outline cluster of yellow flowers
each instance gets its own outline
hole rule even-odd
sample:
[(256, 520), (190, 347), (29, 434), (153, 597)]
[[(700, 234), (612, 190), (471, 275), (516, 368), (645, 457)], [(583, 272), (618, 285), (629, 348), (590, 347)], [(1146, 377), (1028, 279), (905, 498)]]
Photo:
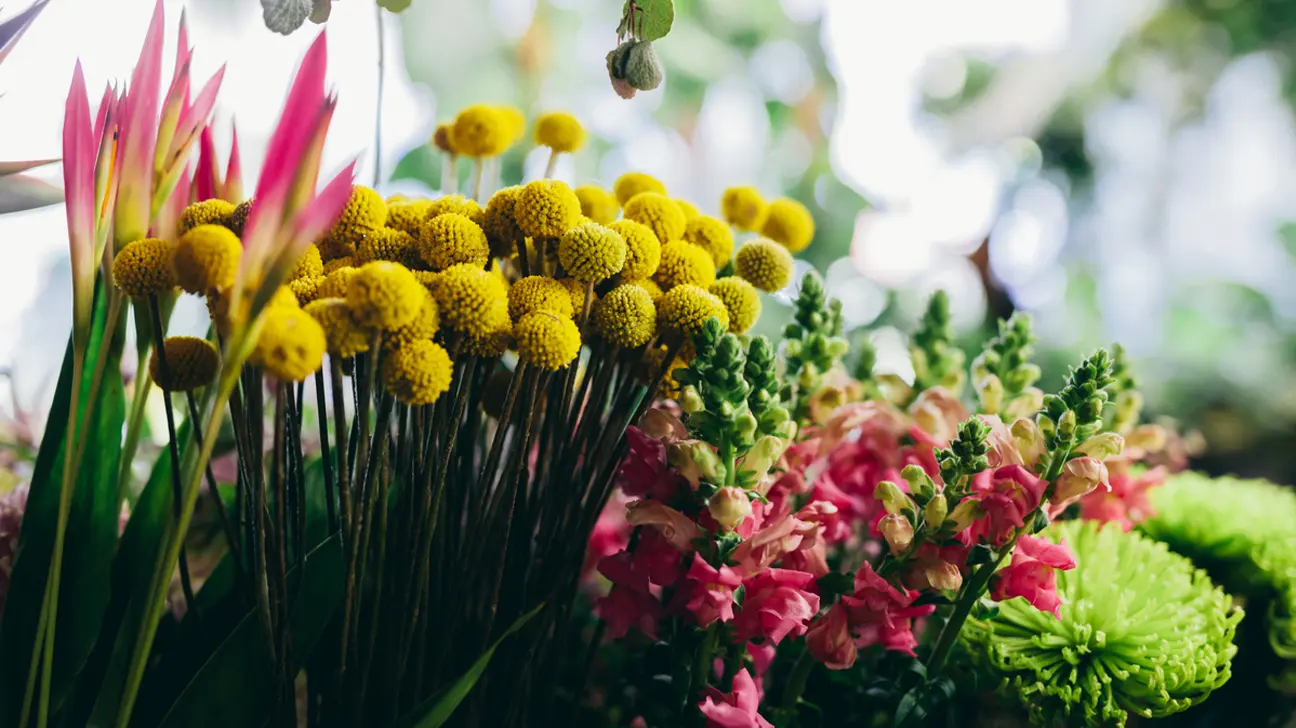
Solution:
[[(549, 178), (497, 190), (484, 205), (456, 193), (435, 199), (383, 198), (374, 190), (358, 185), (331, 230), (303, 253), (282, 290), (268, 304), (252, 361), (277, 379), (299, 381), (319, 370), (326, 352), (342, 360), (378, 346), (383, 385), (402, 402), (427, 405), (449, 389), (456, 356), (499, 357), (512, 348), (521, 362), (550, 372), (565, 368), (578, 358), (583, 341), (631, 349), (648, 347), (656, 357), (673, 346), (677, 352), (709, 317), (717, 317), (734, 333), (744, 333), (757, 321), (762, 303), (757, 291), (774, 292), (791, 283), (793, 252), (806, 248), (814, 234), (813, 219), (803, 205), (784, 198), (767, 203), (753, 187), (730, 188), (721, 201), (723, 219), (701, 214), (692, 204), (669, 196), (663, 183), (643, 173), (622, 175), (610, 191), (595, 185), (570, 186)], [(144, 239), (122, 249), (113, 266), (115, 284), (133, 298), (174, 289), (205, 296), (219, 331), (228, 315), (228, 291), (235, 283), (242, 248), (238, 237), (249, 206), (212, 200), (191, 204), (182, 215), (177, 243)], [(522, 135), (524, 120), (515, 110), (479, 104), (438, 127), (433, 143), (449, 154), (479, 157), (498, 155)], [(537, 120), (536, 140), (556, 153), (574, 152), (585, 141), (582, 126), (568, 114), (548, 114)], [(736, 250), (734, 229), (759, 234)], [(176, 351), (174, 366), (189, 360)]]

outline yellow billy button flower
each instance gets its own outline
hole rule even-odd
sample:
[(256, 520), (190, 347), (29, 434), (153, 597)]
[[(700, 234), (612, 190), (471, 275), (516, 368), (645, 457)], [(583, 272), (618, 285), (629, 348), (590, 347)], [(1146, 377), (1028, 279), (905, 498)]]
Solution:
[(657, 304), (658, 322), (665, 330), (682, 335), (688, 340), (699, 331), (709, 318), (717, 318), (726, 328), (729, 322), (727, 310), (723, 302), (716, 296), (697, 286), (691, 285), (680, 285), (666, 292)]
[(369, 337), (366, 331), (354, 322), (349, 308), (344, 300), (339, 298), (322, 298), (307, 304), (303, 310), (319, 323), (325, 334), (328, 354), (346, 359), (369, 349)]
[(354, 256), (345, 256), (325, 261), (323, 267), (323, 271), (326, 276), (331, 274), (341, 269), (353, 268), (356, 262)]
[(539, 311), (547, 311), (570, 319), (574, 314), (572, 298), (566, 287), (555, 279), (538, 275), (521, 278), (508, 289), (509, 316), (515, 321), (527, 314)]
[(290, 282), (288, 287), (296, 297), (299, 305), (305, 306), (306, 304), (319, 298), (319, 293), (320, 287), (327, 278), (322, 275), (316, 276), (299, 278)]
[(538, 311), (523, 316), (514, 326), (513, 332), (520, 361), (550, 371), (557, 371), (568, 366), (578, 357), (581, 346), (580, 332), (570, 317), (562, 317), (546, 311)]
[(597, 223), (589, 222), (577, 226), (565, 232), (559, 240), (558, 251), (559, 261), (566, 272), (572, 277), (587, 283), (600, 282), (622, 271), (627, 253), (627, 244), (616, 231)]
[(435, 276), (429, 286), (437, 301), (443, 326), (472, 337), (484, 337), (501, 330), (509, 321), (506, 285), (495, 275), (477, 266), (465, 264), (450, 267)]
[(311, 243), (302, 253), (289, 277), (292, 280), (322, 276), (324, 272), (323, 261), (318, 247)]
[(386, 203), (377, 192), (369, 188), (357, 185), (353, 187), (352, 194), (348, 202), (330, 230), (319, 244), (324, 259), (331, 259), (353, 254), (358, 243), (385, 226), (387, 217)]
[(758, 239), (747, 243), (739, 249), (735, 259), (735, 273), (761, 290), (773, 293), (785, 287), (791, 282), (794, 263), (793, 258), (787, 248), (767, 239)]
[(425, 220), (431, 220), (444, 214), (458, 214), (466, 217), (480, 225), (483, 219), (484, 211), (476, 201), (457, 194), (452, 194), (441, 197), (428, 203), (425, 215)]
[(548, 147), (558, 153), (573, 153), (582, 147), (585, 141), (585, 132), (579, 121), (573, 116), (566, 113), (554, 112), (541, 115), (536, 121), (535, 137), (538, 144)]
[(181, 237), (175, 247), (172, 261), (177, 282), (181, 288), (190, 293), (201, 294), (211, 289), (222, 289), (233, 285), (237, 276), (242, 252), (242, 245), (238, 237), (226, 228), (218, 225), (200, 225)]
[(444, 153), (453, 155), (457, 153), (452, 145), (452, 137), (453, 123), (449, 122), (444, 122), (437, 125), (433, 136), (431, 140), (432, 144), (439, 150)]
[(587, 184), (576, 187), (575, 192), (580, 203), (582, 214), (598, 224), (608, 225), (615, 221), (620, 209), (616, 199), (612, 194), (598, 185)]
[(391, 228), (384, 228), (365, 238), (357, 246), (353, 261), (362, 264), (380, 260), (384, 260), (399, 263), (407, 267), (423, 266), (415, 239), (409, 233)]
[(149, 364), (149, 373), (154, 382), (163, 390), (169, 392), (179, 392), (188, 391), (207, 385), (213, 381), (220, 367), (220, 355), (207, 340), (195, 337), (178, 336), (165, 338), (164, 349), (166, 364), (165, 377), (162, 372), (157, 350), (152, 351)]
[(753, 187), (747, 186), (727, 188), (722, 196), (721, 205), (723, 217), (727, 222), (740, 230), (754, 232), (760, 229), (764, 223), (767, 215), (768, 207), (760, 192)]
[(221, 225), (226, 225), (235, 212), (235, 205), (222, 199), (215, 198), (193, 203), (187, 206), (182, 212), (178, 226), (177, 235), (182, 235), (199, 226), (208, 224)]
[(677, 198), (673, 200), (685, 217), (686, 223), (701, 215), (700, 210), (690, 202), (686, 200)]
[(675, 203), (663, 194), (652, 192), (643, 192), (623, 204), (623, 214), (626, 219), (639, 222), (649, 227), (663, 244), (681, 239), (685, 231), (686, 221), (683, 213)]
[(450, 145), (456, 153), (474, 157), (494, 156), (502, 153), (516, 136), (517, 132), (513, 128), (516, 123), (498, 107), (483, 105), (474, 105), (463, 109), (456, 117), (450, 130), (449, 139)]
[(480, 226), (465, 215), (457, 213), (444, 213), (424, 222), (418, 244), (420, 258), (434, 270), (443, 270), (456, 264), (473, 264), (483, 268), (491, 257), (486, 235)]
[(350, 281), (346, 293), (347, 302), (357, 323), (368, 328), (392, 331), (410, 323), (418, 313), (422, 300), (423, 288), (411, 272), (403, 266), (386, 261), (377, 261), (360, 266)]
[(254, 200), (247, 200), (235, 206), (233, 211), (224, 224), (233, 232), (241, 237), (253, 204)]
[(401, 199), (389, 198), (387, 202), (387, 210), (388, 214), (386, 222), (387, 227), (405, 232), (411, 235), (416, 235), (424, 219), (427, 215), (432, 203), (424, 199)]
[[(558, 281), (567, 291), (571, 301), (573, 309), (573, 318), (577, 315), (583, 314), (586, 297), (586, 285), (582, 282), (574, 278), (568, 277)], [(598, 300), (598, 296), (594, 292), (591, 306)]]
[(706, 250), (711, 256), (717, 268), (723, 267), (733, 257), (734, 239), (731, 229), (722, 221), (714, 217), (699, 215), (688, 221), (683, 237), (684, 240)]
[(483, 333), (474, 335), (466, 335), (461, 342), (461, 351), (466, 354), (484, 358), (497, 358), (503, 356), (513, 343), (512, 332), (512, 321), (505, 317), (495, 323), (495, 327)]
[(168, 291), (176, 286), (175, 274), (171, 262), (174, 247), (166, 241), (154, 238), (148, 238), (131, 243), (117, 253), (112, 266), (112, 274), (115, 285), (130, 297), (137, 298)]
[(623, 278), (628, 280), (649, 278), (658, 270), (661, 258), (661, 244), (654, 232), (647, 226), (632, 220), (619, 220), (610, 224), (609, 228), (621, 235), (627, 247), (627, 252), (624, 265), (620, 272)]
[(398, 348), (420, 340), (431, 340), (437, 333), (440, 325), (439, 310), (434, 297), (429, 291), (423, 289), (421, 303), (418, 313), (410, 323), (390, 333), (385, 341), (393, 348)]
[(522, 190), (522, 185), (503, 188), (494, 193), (488, 202), (483, 215), (482, 227), (487, 236), (492, 256), (506, 258), (516, 255), (518, 243), (523, 241), (526, 236), (519, 227), (515, 217), (515, 209)]
[(317, 298), (345, 298), (352, 278), (357, 274), (357, 269), (349, 266), (344, 266), (337, 268), (326, 274), (324, 279), (319, 285), (317, 291)]
[(385, 388), (404, 404), (413, 405), (423, 405), (432, 404), (449, 389), (453, 373), (453, 365), (445, 348), (429, 340), (419, 340), (397, 349), (384, 352), (382, 359), (382, 375)]
[(681, 240), (677, 240), (661, 247), (661, 261), (653, 279), (664, 289), (668, 290), (679, 285), (694, 285), (706, 287), (716, 280), (716, 267), (709, 253), (700, 247)]
[(738, 334), (746, 333), (756, 322), (761, 312), (761, 300), (754, 286), (747, 281), (734, 275), (717, 280), (706, 289), (723, 302), (729, 315), (729, 331)]
[(664, 293), (660, 286), (654, 281), (650, 279), (634, 279), (626, 281), (626, 283), (640, 288), (648, 293), (652, 301), (656, 304)]
[(496, 107), (503, 118), (505, 123), (505, 127), (508, 135), (506, 147), (518, 140), (524, 135), (526, 127), (526, 116), (518, 107), (505, 105)]
[(631, 199), (642, 192), (654, 192), (662, 195), (666, 195), (666, 188), (664, 184), (649, 175), (636, 172), (629, 172), (620, 176), (614, 184), (614, 194), (618, 203), (623, 206)]
[(813, 238), (815, 230), (814, 220), (808, 209), (799, 202), (788, 198), (779, 198), (769, 203), (767, 215), (761, 229), (761, 234), (785, 246), (792, 252), (799, 252), (808, 247)]
[(520, 230), (528, 237), (548, 237), (557, 238), (580, 222), (581, 212), (579, 200), (571, 189), (565, 183), (548, 178), (527, 183), (520, 192), (514, 208), (514, 217)]
[(268, 374), (282, 381), (302, 381), (320, 369), (327, 346), (325, 332), (318, 322), (309, 314), (295, 306), (269, 306), (263, 313), (264, 318), (260, 334), (252, 356), (253, 363), (262, 366)]
[(634, 348), (646, 345), (656, 332), (656, 308), (650, 294), (642, 288), (631, 283), (627, 283), (613, 289), (600, 299), (592, 312), (593, 321), (597, 331), (608, 341), (620, 347)]

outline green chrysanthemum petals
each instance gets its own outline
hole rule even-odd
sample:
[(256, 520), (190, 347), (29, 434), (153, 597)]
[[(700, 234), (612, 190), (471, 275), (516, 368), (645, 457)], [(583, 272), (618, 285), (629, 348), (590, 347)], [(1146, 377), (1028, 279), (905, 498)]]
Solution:
[(1113, 525), (1103, 527), (1091, 522), (1073, 521), (1052, 525), (1043, 535), (1062, 541), (1077, 555), (1077, 569), (1057, 573), (1057, 589), (1064, 602), (1060, 620), (1019, 598), (1003, 602), (994, 617), (969, 620), (961, 635), (978, 663), (1001, 678), (1004, 693), (1016, 696), (1037, 724), (1125, 725), (1129, 713), (1150, 719), (1175, 714), (1200, 702), (1230, 678), (1234, 631), (1243, 614), (1226, 594), (1188, 561), (1161, 544)]

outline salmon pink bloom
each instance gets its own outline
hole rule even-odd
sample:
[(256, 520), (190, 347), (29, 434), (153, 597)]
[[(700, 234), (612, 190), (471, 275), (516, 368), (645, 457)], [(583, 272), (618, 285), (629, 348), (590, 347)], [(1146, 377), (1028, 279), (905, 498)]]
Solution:
[(1102, 522), (1117, 522), (1126, 532), (1155, 513), (1149, 497), (1150, 490), (1164, 484), (1169, 472), (1163, 465), (1132, 475), (1130, 461), (1123, 458), (1107, 460), (1110, 491), (1097, 490), (1080, 499), (1081, 517)]
[(629, 451), (621, 464), (617, 483), (623, 493), (633, 498), (652, 498), (659, 501), (670, 501), (680, 492), (682, 479), (667, 463), (666, 445), (660, 440), (650, 436), (637, 427), (628, 427), (626, 433)]
[(857, 658), (858, 650), (855, 644), (855, 637), (851, 632), (848, 608), (841, 602), (832, 606), (826, 614), (816, 619), (810, 626), (806, 636), (807, 647), (813, 656), (828, 668), (834, 670), (848, 669), (853, 666)]
[(1076, 567), (1075, 558), (1063, 544), (1055, 544), (1043, 539), (1024, 534), (1017, 542), (1010, 565), (1002, 569), (995, 575), (991, 595), (994, 600), (1001, 601), (1020, 596), (1041, 611), (1048, 612), (1060, 619), (1061, 600), (1056, 591), (1056, 570), (1069, 570)]
[(694, 550), (693, 541), (703, 535), (702, 529), (690, 518), (681, 512), (654, 500), (642, 499), (628, 504), (626, 511), (626, 522), (632, 526), (650, 526), (657, 530), (675, 548), (682, 552), (690, 552)]
[(1047, 482), (1034, 475), (1021, 465), (1011, 465), (993, 470), (982, 471), (973, 478), (973, 492), (971, 497), (977, 499), (981, 509), (986, 515), (973, 524), (972, 529), (977, 539), (999, 547), (1010, 540), (1014, 531), (1026, 525), (1025, 521), (1040, 505)]
[(887, 650), (898, 651), (913, 656), (917, 641), (912, 631), (914, 618), (925, 616), (934, 611), (934, 605), (912, 606), (919, 593), (911, 590), (901, 592), (874, 571), (866, 561), (856, 574), (854, 595), (841, 597), (841, 602), (847, 610), (852, 631), (857, 637), (856, 647), (867, 647), (878, 644)]
[(698, 707), (707, 719), (707, 728), (775, 728), (772, 724), (758, 713), (760, 698), (759, 692), (754, 680), (747, 670), (743, 669), (734, 676), (732, 693), (721, 693), (713, 688), (708, 688), (708, 694)]
[(599, 571), (614, 584), (608, 594), (598, 600), (595, 606), (595, 612), (607, 625), (608, 636), (614, 639), (623, 637), (631, 627), (636, 627), (649, 637), (655, 637), (656, 626), (662, 615), (662, 606), (657, 598), (651, 593), (647, 577), (636, 569), (629, 552), (623, 551), (600, 560)]
[(735, 635), (738, 639), (751, 639), (761, 637), (776, 645), (789, 635), (800, 636), (806, 632), (808, 623), (820, 609), (820, 596), (806, 590), (816, 581), (812, 574), (784, 569), (769, 569), (744, 582), (745, 596), (741, 612), (734, 621)]
[(686, 576), (686, 585), (679, 593), (678, 600), (682, 602), (685, 608), (694, 615), (700, 627), (705, 628), (717, 621), (728, 622), (734, 619), (734, 590), (742, 584), (741, 578), (727, 565), (716, 569), (695, 553), (693, 561)]

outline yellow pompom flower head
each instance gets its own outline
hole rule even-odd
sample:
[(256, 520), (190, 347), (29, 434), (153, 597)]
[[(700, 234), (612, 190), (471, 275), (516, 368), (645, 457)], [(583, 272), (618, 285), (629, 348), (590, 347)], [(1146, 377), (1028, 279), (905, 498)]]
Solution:
[(367, 236), (375, 233), (385, 226), (387, 217), (386, 203), (377, 192), (367, 187), (355, 185), (349, 200), (330, 230), (319, 244), (321, 253), (326, 260), (354, 254), (356, 245)]
[(581, 346), (580, 333), (574, 322), (568, 317), (559, 316), (547, 311), (538, 311), (524, 316), (515, 324), (513, 331), (519, 358), (524, 363), (549, 371), (556, 371), (567, 367), (578, 357)]
[(648, 291), (632, 283), (627, 283), (613, 289), (600, 299), (593, 310), (593, 321), (596, 329), (603, 338), (615, 345), (627, 348), (635, 348), (646, 345), (656, 332), (656, 308)]
[(620, 209), (616, 197), (598, 185), (587, 184), (576, 187), (575, 192), (580, 203), (582, 215), (599, 224), (608, 225), (615, 221)]
[(479, 225), (465, 215), (457, 213), (446, 213), (427, 220), (422, 227), (418, 248), (421, 259), (434, 270), (443, 270), (456, 264), (472, 264), (483, 268), (490, 258), (490, 250), (486, 234)]
[(597, 223), (590, 222), (576, 226), (562, 235), (558, 247), (559, 262), (570, 276), (588, 284), (601, 282), (622, 270), (627, 253), (627, 246), (623, 238), (614, 230)]
[(326, 265), (326, 274), (317, 287), (317, 298), (345, 298), (352, 278), (357, 274), (357, 269), (349, 266), (340, 266), (330, 271)]
[(760, 230), (766, 219), (768, 207), (760, 192), (753, 187), (747, 186), (727, 188), (722, 197), (721, 206), (724, 219), (731, 225), (743, 231), (754, 232)]
[(769, 204), (766, 217), (761, 227), (762, 235), (783, 245), (791, 252), (799, 252), (808, 247), (814, 236), (815, 226), (813, 217), (805, 206), (794, 200), (787, 198), (779, 198)]
[(673, 200), (684, 216), (687, 223), (700, 216), (701, 212), (697, 207), (687, 200), (677, 198)]
[(683, 239), (707, 251), (711, 256), (717, 268), (721, 268), (731, 260), (733, 254), (734, 240), (732, 230), (722, 221), (711, 216), (698, 215), (687, 221)]
[(298, 260), (289, 276), (289, 280), (295, 280), (305, 278), (311, 278), (323, 275), (324, 271), (322, 258), (318, 247), (314, 245), (308, 245)]
[(406, 199), (402, 200), (388, 199), (387, 204), (388, 216), (386, 222), (387, 227), (413, 235), (417, 234), (420, 226), (432, 207), (432, 201), (421, 199), (410, 200)]
[(290, 282), (288, 286), (291, 291), (296, 297), (299, 304), (303, 306), (319, 298), (319, 289), (327, 277), (321, 275), (319, 276), (298, 278)]
[(636, 280), (649, 278), (657, 271), (661, 258), (661, 243), (651, 229), (641, 223), (630, 220), (617, 220), (608, 227), (620, 234), (628, 247), (624, 266), (620, 272), (623, 280)]
[(580, 222), (581, 214), (580, 202), (573, 191), (563, 182), (545, 179), (531, 182), (525, 185), (520, 192), (514, 208), (514, 216), (520, 230), (528, 237), (539, 237), (558, 238)]
[(716, 278), (716, 267), (710, 254), (703, 248), (681, 240), (677, 240), (662, 246), (660, 263), (653, 279), (665, 290), (681, 285), (709, 286)]
[(664, 244), (681, 239), (686, 229), (685, 217), (679, 206), (663, 194), (652, 192), (643, 192), (623, 204), (623, 214), (626, 219), (642, 223), (651, 229), (660, 241)]
[(519, 227), (515, 215), (516, 206), (522, 190), (522, 186), (510, 186), (496, 191), (489, 200), (483, 215), (482, 227), (487, 236), (491, 255), (500, 258), (507, 258), (516, 254), (525, 241), (526, 236)]
[(506, 285), (495, 275), (477, 266), (466, 264), (460, 264), (448, 268), (434, 277), (429, 284), (429, 288), (436, 299), (440, 312), (442, 326), (470, 337), (486, 337), (507, 325), (509, 321)]
[(458, 194), (450, 194), (427, 203), (424, 215), (427, 221), (446, 214), (457, 214), (465, 216), (480, 225), (483, 219), (484, 212), (481, 206), (475, 201)]
[(425, 405), (432, 404), (449, 389), (453, 374), (453, 363), (443, 347), (429, 340), (419, 340), (385, 352), (382, 358), (382, 375), (385, 388), (404, 404), (415, 405)]
[(574, 314), (572, 298), (566, 287), (554, 279), (544, 276), (529, 276), (519, 280), (508, 288), (508, 304), (510, 317), (515, 321), (527, 314), (539, 311), (547, 311), (566, 318), (572, 318)]
[(730, 276), (717, 280), (706, 289), (723, 302), (729, 315), (729, 331), (736, 334), (746, 333), (755, 324), (761, 313), (761, 300), (754, 286), (747, 281), (736, 276)]
[(172, 265), (173, 246), (165, 240), (148, 238), (130, 244), (117, 253), (112, 266), (112, 274), (115, 285), (131, 298), (139, 298), (168, 291), (177, 286)]
[(438, 124), (430, 141), (432, 145), (442, 152), (452, 157), (457, 154), (452, 144), (452, 139), (453, 123), (447, 122)]
[(327, 346), (325, 332), (318, 322), (310, 315), (298, 307), (268, 306), (263, 314), (264, 320), (251, 360), (255, 364), (262, 366), (268, 374), (282, 381), (302, 381), (320, 369)]
[(620, 176), (614, 184), (614, 194), (618, 203), (623, 206), (632, 198), (643, 192), (653, 192), (663, 195), (667, 194), (665, 185), (655, 178), (646, 174), (635, 172), (629, 172)]
[(717, 318), (726, 329), (729, 324), (728, 312), (723, 302), (716, 296), (697, 286), (691, 285), (680, 285), (665, 293), (657, 305), (658, 322), (665, 330), (683, 337), (687, 343), (710, 318)]
[(349, 358), (369, 349), (369, 334), (356, 324), (345, 301), (339, 298), (323, 298), (308, 303), (303, 310), (320, 324), (325, 335), (327, 351), (330, 355), (345, 358)]
[(173, 264), (177, 282), (188, 293), (201, 294), (213, 289), (223, 289), (233, 285), (237, 276), (243, 248), (238, 237), (226, 228), (218, 225), (200, 225), (182, 236), (176, 244), (173, 257)]
[(235, 212), (235, 205), (225, 200), (215, 198), (193, 203), (187, 206), (183, 211), (180, 218), (177, 235), (181, 236), (200, 225), (226, 225)]
[(486, 105), (474, 105), (461, 110), (454, 120), (449, 132), (449, 145), (455, 153), (477, 158), (497, 155), (506, 150), (516, 132), (513, 130), (514, 122), (498, 107)]
[(415, 341), (434, 339), (440, 327), (439, 308), (433, 295), (425, 289), (421, 289), (423, 294), (419, 311), (410, 323), (391, 332), (385, 337), (384, 344), (395, 349)]
[[(355, 254), (350, 262), (362, 265), (374, 261), (383, 260), (400, 263), (408, 268), (424, 267), (415, 238), (404, 231), (391, 228), (384, 228), (367, 237), (357, 245)], [(348, 260), (344, 258), (338, 261)]]
[(214, 346), (203, 338), (179, 336), (165, 338), (162, 355), (165, 359), (165, 372), (163, 372), (158, 350), (154, 349), (149, 361), (149, 372), (152, 379), (165, 392), (185, 392), (210, 384), (215, 378), (220, 366), (220, 357)]
[(775, 292), (787, 286), (791, 281), (794, 263), (791, 253), (784, 246), (766, 239), (758, 239), (749, 242), (740, 248), (735, 259), (735, 273), (759, 289), (768, 292)]
[(378, 261), (359, 267), (349, 282), (346, 296), (348, 304), (357, 323), (367, 328), (391, 331), (408, 324), (417, 314), (422, 303), (423, 288), (410, 271), (403, 266), (386, 261)]
[(579, 121), (571, 114), (559, 112), (552, 112), (541, 115), (536, 121), (535, 137), (537, 144), (547, 147), (551, 150), (544, 177), (552, 177), (555, 171), (558, 155), (565, 153), (574, 153), (585, 144), (585, 132)]

